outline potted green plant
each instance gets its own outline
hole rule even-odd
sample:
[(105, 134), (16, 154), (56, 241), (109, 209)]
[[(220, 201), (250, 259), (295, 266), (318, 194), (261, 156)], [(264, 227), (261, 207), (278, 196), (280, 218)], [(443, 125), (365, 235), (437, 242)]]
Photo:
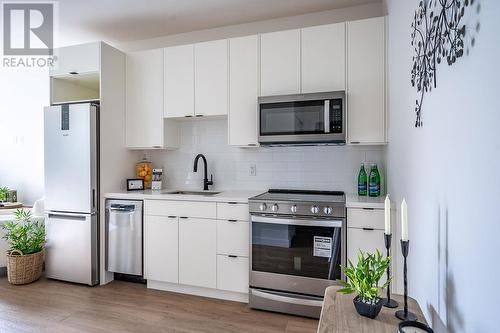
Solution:
[(8, 281), (12, 284), (26, 284), (37, 280), (41, 277), (44, 257), (45, 235), (45, 230), (44, 221), (33, 218), (31, 212), (19, 208), (15, 213), (15, 220), (7, 222), (1, 226), (5, 233), (4, 238), (9, 244), (9, 249), (7, 253), (7, 267)]
[[(349, 260), (346, 266), (341, 267), (348, 281), (339, 281), (344, 287), (337, 292), (346, 294), (357, 293), (357, 295), (353, 300), (354, 306), (359, 314), (374, 319), (379, 313), (382, 306), (382, 300), (379, 296), (379, 281), (391, 262), (391, 257), (385, 257), (377, 250), (375, 254), (365, 253), (360, 250), (358, 254), (358, 261), (356, 266)], [(386, 288), (391, 279), (389, 279), (381, 288)]]

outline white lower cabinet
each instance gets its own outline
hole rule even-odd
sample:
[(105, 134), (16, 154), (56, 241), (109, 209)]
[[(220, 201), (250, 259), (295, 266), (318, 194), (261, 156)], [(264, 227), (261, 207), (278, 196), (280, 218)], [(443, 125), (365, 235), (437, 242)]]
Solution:
[(226, 220), (217, 220), (217, 253), (224, 255), (232, 255), (248, 257), (249, 249), (249, 222), (244, 221)]
[(243, 293), (248, 293), (249, 281), (249, 259), (245, 257), (232, 256), (226, 255), (217, 255), (217, 289)]
[(179, 223), (179, 283), (187, 285), (211, 288), (216, 288), (217, 283), (216, 254), (216, 220), (193, 218), (180, 218)]
[(178, 260), (178, 217), (154, 216), (145, 215), (144, 220), (144, 275), (145, 279), (167, 282), (179, 283)]
[(144, 276), (148, 281), (148, 287), (165, 290), (240, 301), (247, 301), (249, 269), (249, 236), (248, 203), (226, 202), (155, 200), (144, 200)]

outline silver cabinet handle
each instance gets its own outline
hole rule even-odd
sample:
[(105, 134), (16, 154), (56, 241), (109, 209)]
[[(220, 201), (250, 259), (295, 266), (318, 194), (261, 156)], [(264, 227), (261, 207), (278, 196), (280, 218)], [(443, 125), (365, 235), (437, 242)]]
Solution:
[(238, 221), (234, 219), (229, 219), (226, 221), (230, 222), (234, 222), (233, 223)]

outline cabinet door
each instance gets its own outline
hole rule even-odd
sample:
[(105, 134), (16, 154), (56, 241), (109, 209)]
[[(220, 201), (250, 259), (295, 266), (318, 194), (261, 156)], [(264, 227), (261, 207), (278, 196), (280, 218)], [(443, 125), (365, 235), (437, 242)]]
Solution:
[(151, 216), (145, 215), (144, 220), (144, 275), (145, 279), (166, 282), (179, 283), (178, 264), (178, 217)]
[(261, 88), (260, 95), (262, 96), (300, 93), (300, 53), (301, 45), (300, 30), (290, 30), (286, 31), (262, 34), (261, 37)]
[(141, 148), (164, 147), (163, 126), (163, 49), (156, 49), (127, 54), (126, 63), (126, 145), (130, 148)]
[(310, 27), (302, 29), (301, 40), (302, 60), (302, 92), (306, 93), (330, 91), (345, 90), (345, 23), (334, 24)]
[(53, 67), (49, 69), (50, 76), (54, 76), (68, 74), (72, 72), (80, 73), (99, 72), (100, 68), (100, 42), (96, 42), (92, 43), (89, 43), (64, 47), (56, 49), (54, 53), (57, 59)]
[(181, 218), (179, 221), (179, 281), (181, 284), (212, 288), (216, 288), (216, 230), (216, 220), (191, 218)]
[(259, 62), (258, 39), (257, 35), (230, 39), (229, 43), (230, 51), (229, 76), (230, 74), (228, 131), (229, 144), (237, 146), (256, 146), (258, 142), (257, 133), (257, 117), (258, 107), (257, 102), (259, 82)]
[(380, 17), (347, 23), (347, 86), (348, 142), (353, 144), (360, 143), (385, 143), (386, 139), (385, 128), (385, 19)]
[(195, 44), (194, 62), (195, 66), (195, 114), (198, 116), (213, 115), (226, 115), (228, 107), (228, 40), (213, 41)]
[(217, 288), (223, 290), (245, 293), (248, 293), (249, 283), (249, 259), (247, 258), (222, 255), (217, 255)]
[(164, 117), (169, 118), (190, 116), (194, 116), (194, 44), (164, 48), (164, 72), (165, 92), (164, 96), (165, 100)]

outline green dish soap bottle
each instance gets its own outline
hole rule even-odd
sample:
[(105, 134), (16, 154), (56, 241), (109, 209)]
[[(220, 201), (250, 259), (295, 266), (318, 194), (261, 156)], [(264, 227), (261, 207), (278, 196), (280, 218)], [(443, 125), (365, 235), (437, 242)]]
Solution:
[(379, 197), (380, 195), (380, 175), (377, 166), (377, 164), (372, 164), (371, 166), (371, 170), (369, 176), (369, 178), (368, 193), (370, 197)]
[(361, 196), (366, 196), (367, 194), (367, 182), (368, 184), (367, 174), (364, 167), (364, 163), (361, 163), (360, 172), (359, 170), (358, 179), (358, 195)]

